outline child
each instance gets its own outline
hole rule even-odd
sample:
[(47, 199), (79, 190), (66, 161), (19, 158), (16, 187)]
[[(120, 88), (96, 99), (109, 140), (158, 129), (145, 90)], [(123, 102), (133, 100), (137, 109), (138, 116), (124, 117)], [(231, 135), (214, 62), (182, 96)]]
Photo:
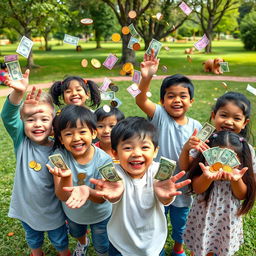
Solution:
[(209, 140), (209, 147), (219, 147), (232, 149), (237, 155), (242, 165), (233, 168), (233, 173), (227, 173), (222, 170), (217, 172), (211, 172), (210, 167), (203, 163), (204, 161), (202, 153), (198, 154), (197, 158), (193, 161), (189, 176), (192, 180), (192, 190), (196, 195), (190, 212), (188, 218), (186, 230), (184, 234), (185, 243), (189, 249), (193, 251), (196, 256), (212, 256), (214, 254), (220, 256), (230, 256), (235, 254), (239, 247), (243, 242), (242, 220), (241, 216), (249, 212), (252, 208), (255, 201), (256, 193), (256, 183), (253, 176), (251, 152), (247, 143), (243, 137), (231, 131), (221, 131), (212, 135)]
[[(144, 58), (144, 62), (141, 63), (141, 74), (142, 78), (138, 88), (142, 91), (136, 98), (136, 104), (147, 114), (151, 121), (159, 130), (159, 144), (160, 148), (156, 159), (159, 160), (160, 156), (163, 156), (173, 160), (178, 161), (180, 152), (184, 144), (193, 133), (194, 129), (201, 129), (201, 124), (195, 120), (186, 116), (186, 114), (193, 102), (194, 87), (191, 81), (186, 77), (182, 75), (175, 75), (166, 77), (161, 84), (160, 95), (161, 106), (153, 103), (152, 101), (147, 98), (146, 94), (149, 89), (149, 85), (153, 75), (156, 73), (160, 61), (154, 57), (154, 52), (149, 56), (145, 54)], [(183, 195), (176, 198), (174, 202), (166, 209), (166, 214), (170, 213), (170, 218), (172, 226), (172, 237), (175, 241), (171, 256), (185, 256), (185, 253), (183, 249), (183, 240), (182, 235), (186, 224), (186, 220), (192, 200), (191, 196), (185, 194), (187, 188), (183, 188)], [(178, 165), (174, 173), (175, 174), (179, 173), (181, 170)]]
[(7, 67), (5, 63), (0, 63), (0, 85), (2, 85), (3, 83), (3, 86), (6, 79), (7, 73), (8, 75), (7, 68)]
[[(164, 255), (163, 249), (167, 235), (167, 225), (164, 213), (164, 205), (168, 205), (174, 200), (175, 196), (182, 194), (178, 189), (190, 183), (190, 180), (186, 180), (179, 183), (174, 183), (186, 173), (182, 172), (164, 181), (154, 181), (154, 177), (158, 169), (159, 164), (153, 161), (154, 156), (157, 154), (158, 146), (157, 132), (154, 126), (144, 118), (140, 117), (130, 117), (119, 122), (113, 129), (111, 133), (111, 142), (114, 155), (120, 160), (120, 164), (115, 165), (116, 169), (122, 180), (118, 182), (112, 182), (101, 180), (91, 179), (91, 182), (98, 186), (97, 193), (113, 203), (113, 209), (111, 217), (107, 227), (110, 244), (109, 256), (117, 256), (121, 255), (126, 256), (134, 255), (145, 256), (151, 256)], [(69, 206), (74, 207), (80, 207), (76, 200), (74, 199), (69, 202)], [(87, 196), (82, 194), (77, 199), (85, 198), (86, 201)], [(78, 195), (77, 187), (71, 194)], [(80, 191), (84, 190), (81, 186)], [(71, 190), (67, 187), (66, 190)]]
[(124, 119), (124, 114), (117, 108), (110, 107), (110, 111), (108, 112), (104, 111), (103, 107), (102, 107), (98, 109), (94, 112), (97, 122), (97, 138), (100, 140), (94, 144), (103, 150), (107, 153), (114, 159), (114, 156), (112, 152), (110, 134), (111, 136), (111, 131), (116, 124), (120, 121)]
[(40, 256), (44, 255), (42, 248), (44, 237), (44, 231), (48, 232), (48, 237), (61, 256), (71, 255), (68, 249), (68, 239), (65, 221), (65, 217), (59, 200), (55, 195), (53, 177), (49, 172), (45, 165), (48, 161), (48, 157), (51, 153), (53, 144), (49, 137), (52, 131), (52, 122), (54, 115), (54, 106), (51, 98), (49, 94), (41, 94), (41, 90), (36, 96), (34, 87), (32, 91), (28, 96), (26, 101), (21, 105), (22, 99), (26, 91), (28, 84), (29, 70), (27, 70), (22, 80), (14, 81), (7, 77), (6, 84), (10, 87), (14, 89), (8, 97), (3, 107), (1, 115), (5, 126), (13, 141), (17, 161), (13, 192), (8, 216), (20, 220), (25, 230), (27, 243), (31, 249), (31, 256)]
[[(60, 114), (56, 116), (53, 123), (55, 142), (55, 149), (54, 154), (59, 153), (63, 156), (64, 160), (72, 173), (72, 181), (70, 172), (59, 170), (47, 165), (48, 169), (55, 175), (55, 191), (60, 200), (65, 201), (68, 199), (70, 193), (64, 192), (62, 187), (72, 185), (77, 186), (85, 184), (93, 188), (95, 187), (89, 183), (89, 178), (102, 178), (97, 168), (107, 163), (112, 161), (111, 157), (101, 149), (93, 145), (92, 141), (96, 136), (96, 122), (94, 114), (88, 109), (82, 106), (72, 105), (68, 105), (61, 110)], [(77, 246), (73, 254), (75, 256), (82, 256), (86, 255), (89, 241), (86, 237), (87, 226), (90, 225), (93, 244), (96, 251), (97, 255), (107, 255), (109, 244), (106, 228), (107, 223), (111, 214), (111, 204), (103, 199), (91, 194), (88, 202), (81, 209), (71, 209), (66, 206), (65, 202), (61, 202), (68, 221), (70, 234), (78, 240)]]
[(58, 106), (60, 106), (66, 104), (83, 105), (90, 99), (91, 104), (89, 105), (93, 107), (97, 107), (100, 105), (101, 101), (100, 92), (97, 84), (90, 80), (85, 80), (80, 77), (76, 76), (70, 76), (61, 81), (57, 81), (51, 86), (50, 91), (49, 91), (53, 98), (54, 103)]

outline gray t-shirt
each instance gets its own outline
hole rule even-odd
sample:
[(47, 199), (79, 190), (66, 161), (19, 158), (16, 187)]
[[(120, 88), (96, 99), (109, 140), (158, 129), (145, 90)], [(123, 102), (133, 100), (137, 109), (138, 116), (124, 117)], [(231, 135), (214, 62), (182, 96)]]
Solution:
[[(162, 106), (156, 104), (156, 109), (153, 117), (151, 121), (155, 126), (158, 130), (159, 134), (159, 151), (155, 161), (159, 161), (160, 157), (163, 156), (168, 158), (177, 162), (177, 166), (174, 175), (181, 171), (179, 170), (178, 162), (179, 156), (184, 145), (192, 134), (196, 127), (199, 131), (202, 127), (199, 122), (189, 117), (187, 124), (183, 125), (179, 125), (166, 111)], [(177, 207), (189, 207), (192, 202), (192, 197), (186, 194), (188, 188), (187, 186), (180, 189), (183, 194), (176, 197), (175, 201), (171, 204)], [(186, 175), (178, 181), (186, 179)]]
[[(84, 184), (92, 188), (96, 186), (89, 182), (89, 178), (102, 179), (102, 177), (97, 168), (107, 163), (112, 162), (111, 157), (105, 152), (99, 148), (94, 147), (95, 150), (93, 158), (89, 163), (83, 165), (78, 163), (77, 162), (69, 151), (61, 148), (54, 151), (54, 154), (59, 153), (63, 156), (64, 160), (72, 172), (72, 176), (73, 186), (78, 186), (78, 174), (81, 173), (85, 174)], [(95, 203), (89, 200), (80, 208), (76, 209), (72, 209), (66, 206), (65, 202), (62, 202), (63, 209), (68, 218), (75, 222), (79, 224), (92, 224), (100, 222), (110, 217), (112, 209), (112, 205), (107, 201), (101, 204)]]
[[(4, 124), (14, 143), (16, 158), (16, 170), (12, 195), (8, 216), (14, 218), (16, 218), (28, 224), (32, 228), (38, 231), (47, 231), (55, 229), (65, 224), (65, 219), (61, 204), (55, 194), (53, 177), (45, 165), (48, 161), (48, 157), (52, 152), (52, 146), (42, 146), (31, 141), (24, 133), (23, 123), (20, 118), (19, 110), (19, 106), (11, 104), (7, 98), (1, 114)], [(32, 160), (41, 165), (41, 168), (32, 168), (28, 165)]]

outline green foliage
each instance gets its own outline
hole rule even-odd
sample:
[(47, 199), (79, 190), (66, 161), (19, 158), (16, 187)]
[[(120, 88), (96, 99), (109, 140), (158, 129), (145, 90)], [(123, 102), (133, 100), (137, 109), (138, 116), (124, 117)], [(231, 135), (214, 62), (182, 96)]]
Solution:
[(250, 50), (256, 50), (256, 11), (255, 11), (248, 14), (242, 19), (240, 28), (241, 34), (241, 38), (244, 44), (245, 49)]

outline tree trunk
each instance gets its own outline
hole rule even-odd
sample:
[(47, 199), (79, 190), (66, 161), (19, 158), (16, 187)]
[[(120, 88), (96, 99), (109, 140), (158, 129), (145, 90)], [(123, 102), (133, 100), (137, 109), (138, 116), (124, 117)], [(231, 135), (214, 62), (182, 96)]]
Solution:
[(50, 50), (48, 48), (48, 35), (46, 32), (44, 35), (45, 47), (45, 51), (46, 51)]
[(145, 45), (144, 50), (148, 50), (147, 49), (150, 43), (151, 39), (152, 38), (145, 37), (144, 39), (144, 43)]
[[(31, 50), (31, 51), (28, 57), (27, 62), (26, 68), (31, 69), (34, 67), (36, 67), (36, 66), (33, 59), (33, 46)], [(25, 36), (30, 39), (31, 39), (31, 32), (25, 32)]]
[(95, 33), (96, 45), (96, 49), (97, 49), (101, 48), (100, 37), (101, 37), (100, 33), (96, 30), (95, 29)]
[(130, 39), (130, 35), (123, 35), (122, 40), (122, 53), (121, 64), (126, 64), (124, 63), (130, 62), (134, 64), (136, 64), (135, 61), (135, 51), (132, 50), (128, 48), (127, 47)]
[(207, 38), (209, 39), (209, 43), (206, 47), (205, 49), (205, 53), (211, 53), (212, 51), (212, 32), (207, 31), (206, 34)]

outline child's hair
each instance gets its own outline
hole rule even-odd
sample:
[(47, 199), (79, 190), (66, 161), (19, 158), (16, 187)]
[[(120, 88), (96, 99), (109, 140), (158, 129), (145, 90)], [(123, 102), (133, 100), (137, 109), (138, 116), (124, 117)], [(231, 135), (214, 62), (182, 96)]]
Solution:
[(8, 66), (4, 63), (0, 63), (0, 69), (1, 69), (5, 70), (7, 67)]
[(172, 86), (176, 86), (179, 85), (185, 88), (188, 88), (190, 99), (193, 99), (194, 95), (194, 86), (191, 80), (187, 77), (183, 75), (179, 74), (174, 74), (176, 75), (169, 76), (165, 78), (162, 82), (161, 88), (160, 91), (160, 98), (163, 102), (164, 98), (164, 96), (166, 92), (166, 89)]
[(56, 115), (53, 121), (54, 136), (55, 140), (54, 145), (54, 149), (62, 147), (63, 149), (64, 147), (60, 140), (61, 135), (61, 131), (67, 128), (76, 128), (77, 126), (77, 122), (80, 121), (82, 125), (86, 124), (86, 125), (92, 133), (96, 130), (96, 122), (95, 117), (92, 111), (87, 108), (83, 106), (71, 105), (67, 105)]
[(97, 122), (100, 121), (104, 120), (106, 118), (111, 116), (115, 116), (117, 121), (118, 122), (124, 119), (125, 117), (123, 113), (124, 112), (121, 112), (118, 108), (110, 107), (110, 111), (106, 112), (103, 107), (101, 107), (97, 109), (94, 113), (96, 117)]
[[(55, 109), (54, 105), (53, 100), (50, 94), (46, 92), (42, 92), (39, 99), (39, 103), (44, 103), (49, 104), (53, 111), (53, 114), (51, 115), (55, 116)], [(23, 111), (24, 103), (23, 101), (20, 107), (20, 113), (22, 119), (23, 117)]]
[(111, 132), (111, 143), (112, 149), (116, 151), (119, 143), (135, 136), (139, 136), (137, 137), (144, 139), (147, 135), (151, 138), (155, 148), (158, 146), (158, 134), (156, 129), (154, 125), (149, 122), (149, 121), (142, 117), (129, 117), (117, 123), (114, 127)]
[[(241, 109), (245, 117), (245, 121), (247, 119), (249, 119), (251, 110), (251, 104), (247, 97), (241, 93), (237, 92), (228, 92), (226, 93), (217, 99), (217, 101), (212, 110), (212, 111), (215, 115), (219, 109), (220, 108), (224, 107), (226, 104), (231, 102)], [(251, 133), (250, 128), (250, 121), (245, 127), (245, 128), (241, 130), (240, 135), (247, 139), (249, 141)]]
[[(241, 206), (238, 212), (238, 215), (246, 214), (253, 207), (256, 195), (256, 184), (253, 172), (252, 157), (250, 149), (248, 144), (244, 138), (233, 132), (229, 131), (220, 131), (213, 134), (209, 139), (208, 145), (211, 147), (215, 147), (217, 146), (221, 147), (230, 148), (236, 153), (241, 163), (240, 167), (248, 167), (248, 169), (245, 173), (242, 178), (247, 187), (246, 197)], [(205, 160), (202, 153), (199, 153), (197, 157), (193, 162), (189, 172), (189, 178), (192, 179), (196, 176), (202, 175), (202, 171), (198, 163), (201, 162), (205, 162)], [(214, 181), (207, 190), (205, 196), (204, 200), (207, 202), (210, 196), (210, 192), (214, 185)], [(190, 188), (192, 192), (192, 185), (190, 184)]]
[(64, 92), (64, 91), (68, 89), (71, 81), (75, 80), (78, 81), (85, 91), (86, 95), (90, 95), (91, 107), (97, 107), (100, 105), (101, 101), (100, 92), (96, 83), (90, 80), (84, 80), (83, 78), (76, 76), (70, 76), (61, 81), (56, 81), (51, 87), (49, 91), (53, 98), (54, 104), (60, 106), (63, 104), (60, 100), (60, 96), (62, 96), (63, 98)]

